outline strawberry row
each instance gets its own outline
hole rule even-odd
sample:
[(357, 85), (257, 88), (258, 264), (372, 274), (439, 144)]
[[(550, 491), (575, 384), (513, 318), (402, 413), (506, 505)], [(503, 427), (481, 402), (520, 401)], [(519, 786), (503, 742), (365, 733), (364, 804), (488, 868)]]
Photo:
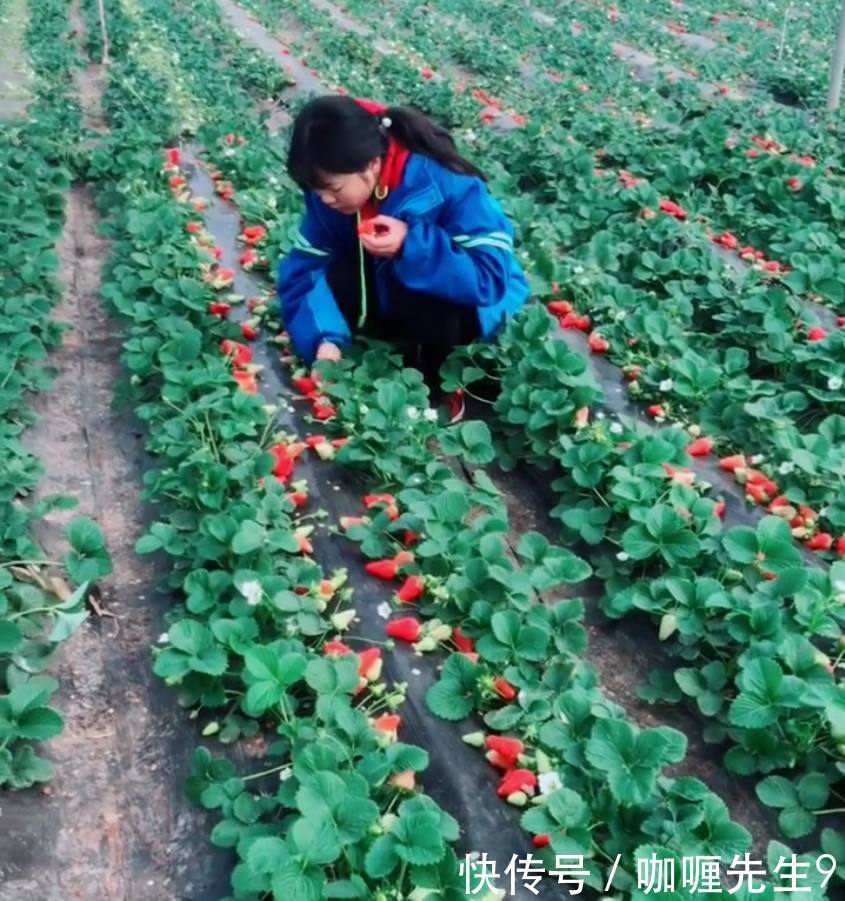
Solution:
[[(396, 739), (404, 688), (381, 681), (379, 649), (340, 656), (333, 645), (354, 619), (343, 572), (323, 573), (306, 536), (319, 512), (307, 513), (307, 487), (287, 485), (286, 463), (297, 444), (292, 434), (278, 434), (277, 413), (257, 394), (250, 348), (233, 340), (242, 333), (210, 308), (239, 298), (219, 294), (229, 282), (201, 224), (202, 203), (193, 203), (183, 156), (176, 148), (161, 156), (145, 152), (151, 141), (168, 137), (154, 125), (174, 120), (173, 111), (159, 109), (153, 125), (146, 119), (147, 97), (157, 89), (155, 77), (132, 65), (132, 89), (128, 90), (123, 58), (112, 61), (107, 109), (114, 128), (107, 139), (112, 165), (97, 161), (105, 200), (120, 195), (124, 202), (110, 206), (115, 256), (103, 294), (127, 327), (125, 361), (138, 414), (148, 427), (150, 449), (158, 462), (147, 478), (149, 496), (161, 505), (161, 516), (138, 543), (138, 553), (165, 552), (172, 562), (167, 586), (181, 598), (155, 656), (155, 672), (176, 689), (183, 706), (212, 714), (203, 731), (228, 743), (245, 736), (265, 735), (268, 766), (248, 776), (239, 775), (232, 764), (198, 750), (188, 792), (220, 817), (211, 839), (222, 847), (237, 847), (240, 861), (232, 876), (233, 896), (425, 897), (427, 886), (461, 885), (453, 848), (459, 825), (415, 786), (414, 774), (427, 769), (428, 753)], [(163, 23), (176, 22), (168, 4), (149, 3), (145, 9)], [(214, 81), (217, 44), (207, 43), (202, 71)]]
[[(36, 745), (63, 732), (63, 717), (49, 705), (59, 683), (45, 673), (60, 647), (88, 617), (85, 602), (90, 584), (110, 573), (111, 565), (102, 534), (93, 521), (76, 516), (67, 529), (68, 551), (58, 562), (47, 559), (34, 540), (34, 528), (49, 512), (72, 509), (77, 501), (68, 497), (35, 497), (44, 471), (41, 462), (22, 440), (24, 431), (38, 420), (29, 405), (33, 394), (49, 390), (53, 375), (47, 359), (60, 346), (65, 327), (51, 317), (61, 290), (56, 278), (59, 262), (54, 246), (62, 233), (66, 195), (74, 174), (74, 156), (81, 139), (79, 109), (67, 86), (73, 63), (73, 49), (62, 44), (68, 26), (66, 4), (60, 0), (47, 0), (32, 11), (24, 38), (36, 79), (26, 122), (8, 125), (0, 151), (0, 181), (5, 186), (0, 216), (0, 327), (5, 343), (0, 370), (0, 456), (4, 460), (0, 480), (0, 758), (0, 788), (23, 789), (52, 778), (53, 764), (37, 754)], [(77, 587), (73, 591), (60, 571)]]

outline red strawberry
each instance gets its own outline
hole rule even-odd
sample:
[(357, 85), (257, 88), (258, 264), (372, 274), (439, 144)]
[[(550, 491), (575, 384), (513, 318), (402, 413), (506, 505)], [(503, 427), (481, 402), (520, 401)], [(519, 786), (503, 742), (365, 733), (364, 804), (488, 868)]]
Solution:
[(502, 676), (497, 676), (494, 681), (494, 689), (498, 695), (506, 701), (510, 701), (516, 698), (517, 692), (515, 688)]
[(422, 536), (418, 533), (411, 530), (406, 530), (403, 536), (403, 543), (406, 547), (419, 541)]
[(434, 73), (432, 69), (428, 67), (423, 67), (420, 72), (421, 76), (425, 79), (428, 80), (434, 77)]
[(358, 653), (359, 661), (359, 666), (358, 671), (359, 675), (370, 680), (376, 678), (380, 675), (381, 667), (381, 649), (377, 647), (366, 649)]
[(391, 786), (407, 791), (413, 791), (415, 787), (415, 773), (411, 770), (407, 770), (395, 774), (390, 777), (388, 781)]
[(324, 644), (323, 649), (323, 654), (326, 655), (337, 654), (343, 656), (353, 653), (347, 645), (340, 641), (329, 641)]
[(719, 461), (719, 465), (722, 470), (733, 473), (738, 469), (745, 469), (747, 465), (744, 455), (739, 454), (723, 458)]
[(823, 532), (817, 534), (804, 543), (808, 549), (816, 551), (827, 551), (832, 548), (834, 539), (829, 533)]
[(257, 243), (266, 236), (266, 229), (260, 225), (245, 228), (243, 232), (243, 237), (248, 244), (253, 245)]
[(306, 505), (309, 499), (307, 493), (301, 492), (288, 492), (287, 497), (292, 502), (296, 508), (300, 508)]
[(723, 518), (726, 510), (726, 503), (723, 499), (715, 503), (713, 513), (720, 518)]
[(425, 586), (422, 578), (417, 575), (410, 575), (405, 581), (397, 593), (398, 600), (402, 603), (412, 603), (420, 598), (424, 592)]
[(393, 638), (410, 643), (418, 642), (421, 632), (421, 625), (419, 621), (412, 617), (405, 617), (389, 622), (386, 626), (385, 630), (387, 635)]
[(394, 556), (393, 561), (398, 567), (404, 566), (415, 561), (415, 555), (409, 551), (400, 551)]
[(531, 771), (524, 769), (513, 769), (505, 774), (496, 790), (499, 797), (507, 797), (516, 792), (522, 791), (529, 795), (533, 794), (537, 783), (536, 775)]
[(803, 505), (799, 507), (799, 513), (801, 517), (803, 517), (806, 522), (813, 523), (818, 519), (818, 513), (807, 506)]
[(179, 166), (181, 163), (181, 152), (179, 148), (169, 148), (164, 152), (169, 163), (173, 166)]
[(845, 557), (845, 535), (837, 539), (835, 547), (836, 554), (841, 557)]
[(358, 525), (364, 525), (367, 521), (365, 517), (342, 516), (339, 521), (342, 529), (347, 530)]
[(255, 376), (250, 373), (240, 370), (235, 370), (233, 373), (233, 377), (241, 389), (247, 393), (254, 394), (258, 394), (258, 387), (255, 378)]
[(244, 338), (251, 341), (256, 340), (258, 336), (258, 330), (251, 323), (243, 322), (240, 325), (241, 331)]
[(549, 847), (551, 840), (549, 834), (539, 834), (532, 837), (532, 842), (535, 847), (540, 848)]
[(252, 350), (247, 346), (231, 340), (225, 339), (220, 346), (221, 352), (226, 356), (233, 356), (233, 361), (235, 366), (240, 367), (245, 366), (252, 361)]
[(316, 406), (313, 410), (313, 414), (315, 418), (321, 421), (325, 421), (334, 418), (336, 414), (336, 409), (330, 404)]
[(591, 351), (595, 353), (606, 353), (610, 348), (610, 344), (602, 335), (597, 332), (592, 332), (588, 339), (588, 345)]
[(665, 410), (663, 406), (658, 404), (648, 406), (648, 412), (652, 417), (657, 418), (661, 418), (665, 417)]
[(465, 635), (459, 625), (453, 629), (452, 638), (459, 651), (466, 652), (474, 652), (474, 643), (473, 639)]
[(401, 723), (401, 717), (397, 714), (383, 714), (373, 721), (373, 727), (375, 730), (387, 733), (395, 738), (396, 734)]
[(802, 190), (803, 184), (799, 178), (795, 177), (790, 177), (787, 181), (787, 185), (791, 191), (797, 191)]
[(496, 752), (503, 758), (511, 761), (511, 767), (515, 764), (520, 755), (524, 753), (525, 748), (523, 742), (516, 738), (492, 735), (487, 737), (486, 744), (489, 749)]
[(317, 445), (322, 444), (327, 442), (329, 440), (323, 435), (311, 435), (306, 437), (305, 442), (308, 448), (314, 449)]
[(573, 306), (569, 301), (563, 300), (553, 300), (546, 305), (548, 310), (553, 316), (562, 317), (573, 311)]
[(713, 447), (713, 443), (712, 439), (705, 437), (701, 437), (690, 443), (686, 448), (688, 455), (695, 457), (701, 457), (709, 455), (711, 452)]
[(214, 302), (209, 304), (208, 309), (208, 314), (218, 316), (222, 318), (228, 316), (231, 309), (230, 305), (222, 302)]
[(303, 396), (312, 399), (317, 393), (319, 389), (313, 378), (307, 376), (298, 378), (292, 380), (293, 387)]
[(674, 217), (679, 220), (685, 220), (688, 214), (677, 204), (672, 201), (666, 200), (661, 200), (659, 206), (660, 210)]
[(808, 332), (808, 340), (812, 342), (823, 341), (827, 336), (827, 331), (821, 326), (812, 327)]
[(763, 485), (750, 483), (745, 486), (747, 496), (748, 495), (753, 501), (762, 504), (768, 503), (770, 496)]
[(398, 567), (394, 559), (383, 559), (382, 560), (372, 561), (366, 564), (365, 571), (369, 574), (377, 578), (387, 581), (395, 579), (398, 573)]
[(363, 502), (365, 507), (369, 508), (382, 503), (391, 505), (395, 504), (395, 499), (393, 495), (384, 493), (386, 494), (364, 495)]
[(201, 222), (191, 221), (186, 224), (186, 231), (190, 234), (196, 234), (202, 231), (203, 226)]
[(277, 453), (274, 448), (270, 451), (275, 454), (277, 458), (273, 471), (274, 476), (282, 482), (286, 482), (292, 474), (295, 464), (294, 458), (290, 457), (283, 453)]

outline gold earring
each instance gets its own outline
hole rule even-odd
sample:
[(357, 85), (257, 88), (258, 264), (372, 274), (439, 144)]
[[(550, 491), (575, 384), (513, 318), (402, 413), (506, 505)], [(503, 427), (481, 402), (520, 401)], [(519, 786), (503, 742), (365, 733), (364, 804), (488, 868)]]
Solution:
[(389, 191), (388, 187), (379, 185), (375, 190), (375, 196), (379, 201), (383, 201), (387, 196)]

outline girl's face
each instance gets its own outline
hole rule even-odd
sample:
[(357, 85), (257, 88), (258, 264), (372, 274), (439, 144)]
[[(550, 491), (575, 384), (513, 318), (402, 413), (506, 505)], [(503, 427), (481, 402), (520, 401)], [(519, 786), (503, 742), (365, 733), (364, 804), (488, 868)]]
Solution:
[(378, 183), (381, 167), (381, 158), (376, 158), (370, 162), (362, 172), (347, 174), (325, 174), (321, 188), (314, 190), (318, 197), (325, 205), (341, 214), (350, 215), (358, 212), (372, 195)]

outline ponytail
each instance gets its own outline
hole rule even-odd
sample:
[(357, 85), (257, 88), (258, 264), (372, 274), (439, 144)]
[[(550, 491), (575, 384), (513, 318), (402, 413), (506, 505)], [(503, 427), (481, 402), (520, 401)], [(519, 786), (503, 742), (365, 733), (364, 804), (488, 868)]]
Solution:
[(287, 164), (288, 175), (303, 189), (320, 189), (329, 176), (362, 172), (370, 161), (385, 154), (391, 137), (412, 152), (429, 157), (451, 171), (486, 179), (478, 168), (460, 155), (451, 134), (420, 111), (407, 107), (392, 107), (374, 112), (374, 105), (363, 106), (348, 96), (324, 96), (309, 101), (296, 117), (292, 132)]
[(432, 158), (446, 168), (456, 173), (474, 176), (486, 181), (486, 176), (473, 164), (460, 155), (453, 138), (449, 131), (418, 110), (408, 107), (389, 107), (385, 114), (389, 122), (389, 134), (412, 152)]

